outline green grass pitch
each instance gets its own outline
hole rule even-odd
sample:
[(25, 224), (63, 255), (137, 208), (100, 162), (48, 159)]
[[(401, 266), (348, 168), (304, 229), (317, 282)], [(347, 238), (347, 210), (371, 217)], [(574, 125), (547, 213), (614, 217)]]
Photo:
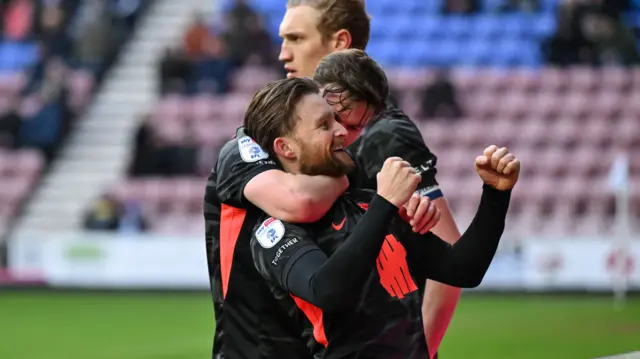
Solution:
[[(0, 296), (0, 359), (199, 359), (210, 358), (213, 324), (211, 301), (206, 293), (167, 294), (31, 292), (1, 291)], [(533, 358), (584, 359), (640, 349), (640, 298), (631, 298), (625, 310), (615, 311), (610, 298), (581, 296), (568, 297), (530, 296), (526, 297), (465, 295), (462, 300), (441, 350), (441, 359), (524, 359)]]

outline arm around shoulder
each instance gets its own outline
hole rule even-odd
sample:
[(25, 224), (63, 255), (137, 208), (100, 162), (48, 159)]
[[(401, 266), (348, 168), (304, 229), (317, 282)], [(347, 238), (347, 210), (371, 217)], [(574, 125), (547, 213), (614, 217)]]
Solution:
[(287, 222), (298, 223), (308, 223), (317, 221), (329, 210), (339, 195), (343, 193), (348, 185), (346, 178), (334, 178), (323, 176), (310, 176), (290, 174), (280, 170), (275, 169), (261, 173), (250, 180), (244, 188), (244, 197), (250, 202), (261, 209), (269, 215)]

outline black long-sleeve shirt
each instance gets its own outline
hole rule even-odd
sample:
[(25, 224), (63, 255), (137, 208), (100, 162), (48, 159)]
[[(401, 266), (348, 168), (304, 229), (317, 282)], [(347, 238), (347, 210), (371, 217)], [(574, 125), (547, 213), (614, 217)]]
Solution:
[(451, 246), (431, 233), (421, 235), (413, 233), (408, 225), (397, 216), (397, 208), (381, 197), (365, 191), (353, 191), (342, 197), (322, 220), (310, 225), (293, 225), (269, 218), (255, 229), (251, 247), (258, 271), (266, 278), (276, 296), (289, 311), (299, 307), (315, 325), (315, 339), (326, 347), (325, 358), (357, 356), (361, 358), (424, 358), (428, 352), (424, 338), (421, 314), (421, 296), (418, 287), (428, 278), (447, 284), (462, 287), (474, 287), (479, 285), (493, 258), (502, 234), (511, 192), (501, 192), (485, 185), (476, 217), (457, 243)]

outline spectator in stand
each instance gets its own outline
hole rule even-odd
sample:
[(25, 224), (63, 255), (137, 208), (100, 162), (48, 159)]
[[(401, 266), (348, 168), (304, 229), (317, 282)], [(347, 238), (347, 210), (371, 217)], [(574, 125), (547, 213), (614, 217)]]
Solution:
[(67, 15), (59, 5), (45, 4), (41, 11), (36, 23), (35, 34), (40, 40), (42, 47), (42, 51), (45, 57), (56, 56), (66, 57), (70, 54), (72, 45), (64, 25), (64, 21)]
[(125, 234), (129, 233), (131, 234), (135, 234), (146, 231), (148, 227), (147, 221), (144, 215), (142, 205), (137, 201), (127, 200), (122, 207), (122, 212), (119, 216), (118, 221), (118, 232)]
[(246, 24), (251, 40), (245, 48), (248, 56), (243, 63), (243, 65), (251, 64), (266, 67), (271, 67), (276, 65), (277, 54), (271, 37), (264, 27), (262, 22), (262, 18), (257, 15), (247, 17)]
[(120, 224), (119, 214), (120, 210), (118, 203), (113, 199), (110, 196), (104, 195), (93, 203), (88, 211), (85, 215), (84, 224), (84, 228), (88, 230), (105, 231), (114, 231), (118, 229)]
[(154, 162), (152, 159), (154, 150), (153, 145), (153, 133), (150, 116), (146, 116), (140, 124), (136, 133), (134, 143), (134, 153), (130, 167), (129, 174), (133, 177), (142, 177), (153, 173), (152, 165)]
[(242, 0), (236, 0), (234, 6), (226, 15), (227, 25), (227, 29), (224, 35), (225, 40), (229, 49), (230, 57), (236, 67), (240, 67), (250, 62), (253, 64), (268, 66), (275, 65), (275, 60), (277, 56), (271, 37), (264, 27), (262, 22), (262, 18)]
[(514, 12), (535, 12), (539, 10), (539, 0), (507, 0), (500, 6), (498, 10), (505, 13)]
[(634, 36), (619, 22), (619, 13), (626, 7), (623, 1), (582, 0), (565, 0), (558, 8), (558, 28), (555, 36), (543, 45), (547, 58), (548, 63), (559, 66), (616, 64), (621, 65), (631, 65), (637, 63), (638, 56)]
[(446, 0), (444, 3), (443, 13), (449, 15), (466, 15), (473, 14), (477, 12), (479, 8), (477, 0)]
[(17, 115), (15, 105), (15, 99), (10, 98), (5, 100), (7, 104), (2, 106), (2, 111), (0, 114), (0, 148), (14, 148), (18, 146), (17, 140), (20, 130), (21, 122), (21, 118)]
[(4, 31), (3, 33), (5, 38), (12, 41), (20, 41), (27, 40), (31, 34), (33, 26), (33, 20), (35, 13), (35, 8), (32, 0), (11, 0), (5, 9), (3, 18), (4, 22)]
[(192, 75), (192, 66), (185, 52), (180, 48), (167, 48), (159, 64), (160, 92), (163, 95), (169, 93), (183, 93), (186, 89), (187, 83), (189, 82)]
[(187, 92), (204, 92), (225, 93), (228, 91), (229, 79), (229, 74), (231, 70), (232, 64), (227, 55), (227, 50), (222, 40), (213, 34), (203, 19), (202, 15), (197, 13), (192, 24), (189, 28), (184, 38), (184, 45), (186, 54), (194, 66), (194, 70), (192, 74), (192, 78), (187, 88)]
[(593, 45), (594, 57), (594, 61), (593, 65), (612, 66), (632, 66), (640, 63), (634, 35), (617, 20), (603, 13), (587, 18), (585, 29), (585, 34), (587, 38)]
[(579, 64), (588, 64), (593, 63), (593, 44), (588, 41), (583, 32), (582, 25), (585, 17), (590, 13), (597, 12), (597, 8), (583, 3), (578, 0), (566, 0), (558, 6), (558, 24), (555, 36), (547, 42), (543, 44), (543, 49), (546, 54), (547, 60), (550, 64), (558, 66), (567, 66)]
[(108, 11), (107, 4), (104, 0), (86, 0), (78, 10), (74, 20), (73, 28), (74, 44), (74, 57), (79, 66), (90, 69), (99, 73), (102, 72), (104, 63), (110, 60), (113, 55), (114, 47), (115, 43), (112, 28), (112, 13)]
[(433, 83), (427, 86), (422, 97), (422, 113), (428, 118), (437, 118), (456, 119), (461, 117), (463, 113), (458, 101), (457, 96), (456, 88), (450, 80), (447, 72), (441, 69), (437, 74)]

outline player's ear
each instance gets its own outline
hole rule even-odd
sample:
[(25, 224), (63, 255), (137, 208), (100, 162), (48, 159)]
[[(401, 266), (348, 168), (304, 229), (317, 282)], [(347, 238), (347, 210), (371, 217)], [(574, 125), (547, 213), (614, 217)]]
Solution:
[(294, 142), (284, 137), (279, 137), (275, 139), (273, 144), (275, 153), (280, 156), (286, 159), (292, 160), (296, 158), (296, 146)]
[(352, 42), (352, 38), (351, 35), (348, 30), (344, 29), (341, 29), (336, 32), (333, 37), (333, 44), (334, 50), (344, 50), (350, 48)]

